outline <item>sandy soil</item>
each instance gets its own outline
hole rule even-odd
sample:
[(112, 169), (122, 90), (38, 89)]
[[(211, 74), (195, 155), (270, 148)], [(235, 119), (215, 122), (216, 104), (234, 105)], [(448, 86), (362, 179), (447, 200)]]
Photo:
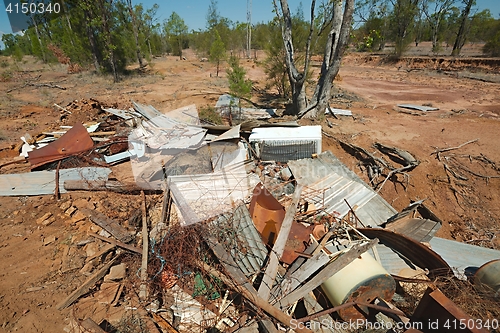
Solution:
[[(445, 222), (438, 235), (478, 245), (500, 249), (500, 181), (499, 177), (500, 149), (498, 137), (500, 130), (500, 104), (498, 67), (487, 65), (479, 74), (467, 68), (443, 70), (435, 67), (435, 61), (430, 58), (419, 61), (418, 69), (408, 62), (383, 63), (380, 58), (361, 54), (346, 56), (336, 84), (338, 90), (331, 106), (352, 109), (354, 116), (335, 119), (329, 116), (316, 120), (301, 120), (302, 124), (321, 124), (325, 133), (324, 150), (330, 150), (366, 181), (367, 175), (358, 165), (358, 161), (342, 149), (336, 139), (353, 143), (377, 154), (371, 144), (378, 142), (407, 150), (420, 161), (420, 165), (409, 173), (409, 183), (400, 175), (388, 181), (379, 193), (397, 209), (403, 209), (412, 200), (427, 199), (426, 205)], [(85, 311), (56, 310), (54, 306), (89, 277), (80, 270), (84, 267), (86, 231), (98, 231), (96, 227), (68, 216), (60, 208), (68, 200), (93, 207), (128, 225), (128, 219), (139, 207), (138, 199), (124, 195), (105, 193), (73, 192), (56, 201), (51, 196), (37, 197), (0, 197), (0, 304), (0, 332), (60, 332)], [(212, 64), (199, 61), (193, 53), (187, 51), (187, 61), (181, 61), (176, 57), (164, 57), (153, 60), (147, 74), (141, 74), (135, 70), (119, 84), (111, 84), (110, 79), (87, 72), (67, 75), (65, 65), (45, 66), (27, 57), (25, 63), (0, 68), (0, 81), (0, 165), (18, 155), (14, 149), (25, 132), (35, 136), (43, 131), (50, 130), (79, 121), (98, 121), (103, 117), (92, 98), (107, 106), (129, 108), (132, 100), (154, 106), (162, 112), (193, 103), (200, 107), (214, 104), (220, 94), (229, 90), (224, 72), (217, 78)], [(479, 140), (446, 154), (477, 174), (490, 177), (481, 177), (460, 169), (467, 180), (453, 180), (433, 153), (437, 148), (454, 147), (473, 139)], [(265, 86), (265, 72), (253, 61), (243, 61), (249, 76), (261, 89)], [(397, 107), (399, 103), (423, 104), (438, 107), (439, 111), (404, 113)], [(37, 225), (36, 220), (47, 212), (52, 212), (57, 219), (48, 226)], [(25, 165), (12, 165), (1, 168), (0, 173), (26, 172), (30, 169)], [(80, 303), (76, 308), (97, 313), (110, 309)], [(65, 90), (43, 86), (33, 86), (26, 83), (48, 83), (66, 88)], [(64, 115), (53, 103), (72, 111), (72, 115)], [(263, 96), (256, 96), (252, 99), (258, 103)], [(476, 78), (466, 78), (470, 74), (475, 74)]]

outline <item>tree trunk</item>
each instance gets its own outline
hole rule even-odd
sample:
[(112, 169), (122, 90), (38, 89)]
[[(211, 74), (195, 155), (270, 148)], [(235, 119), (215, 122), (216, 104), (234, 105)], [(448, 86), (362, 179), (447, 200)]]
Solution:
[(350, 32), (352, 17), (354, 9), (354, 0), (346, 0), (344, 10), (342, 16), (342, 4), (339, 0), (335, 2), (334, 15), (332, 23), (332, 27), (329, 33), (329, 37), (325, 49), (325, 53), (320, 75), (311, 103), (316, 105), (315, 109), (305, 113), (299, 114), (299, 117), (307, 115), (307, 117), (313, 117), (317, 115), (324, 114), (331, 96), (331, 89), (333, 85), (333, 81), (338, 73), (340, 66), (342, 57), (344, 53), (348, 43)]
[[(287, 67), (290, 84), (292, 91), (292, 114), (298, 115), (302, 111), (306, 109), (308, 104), (305, 88), (305, 82), (309, 66), (310, 54), (310, 44), (312, 39), (314, 19), (314, 14), (315, 0), (312, 1), (311, 6), (311, 19), (310, 30), (306, 45), (306, 51), (304, 69), (299, 72), (295, 63), (293, 42), (292, 37), (292, 19), (287, 0), (280, 0), (281, 7), (283, 15), (282, 24), (282, 38), (284, 43), (286, 67)], [(276, 3), (274, 3), (277, 14), (278, 11)]]
[(141, 54), (138, 33), (137, 22), (135, 14), (133, 10), (132, 2), (131, 0), (127, 0), (128, 7), (132, 22), (132, 28), (134, 36), (136, 47), (136, 54), (140, 68), (144, 67), (143, 60)]
[(466, 30), (467, 23), (469, 16), (474, 0), (467, 0), (466, 7), (465, 7), (463, 12), (462, 13), (462, 19), (460, 27), (453, 48), (451, 55), (453, 56), (457, 56), (459, 55), (464, 44), (465, 44)]
[(73, 32), (70, 19), (70, 15), (68, 13), (67, 8), (65, 4), (64, 0), (61, 0), (61, 4), (64, 12), (64, 17), (65, 17), (68, 29), (69, 36), (71, 45), (74, 47)]
[(30, 17), (33, 23), (35, 30), (36, 35), (40, 46), (40, 48), (42, 55), (43, 62), (47, 62), (46, 56), (45, 54), (43, 45), (38, 27), (33, 15), (30, 15)]
[(100, 74), (101, 70), (99, 62), (99, 55), (97, 47), (97, 45), (94, 34), (92, 30), (92, 16), (90, 12), (90, 5), (82, 0), (82, 3), (86, 5), (85, 8), (82, 8), (84, 13), (85, 18), (85, 22), (87, 37), (89, 41), (90, 46), (94, 65), (96, 71)]
[[(106, 7), (106, 0), (101, 0), (100, 5), (101, 3), (101, 11), (104, 36), (106, 43), (108, 60), (110, 64), (113, 76), (113, 79), (115, 83), (119, 81), (118, 74), (116, 66), (116, 62), (111, 36), (111, 32), (108, 25), (109, 19), (109, 11)], [(112, 0), (109, 4), (111, 5)]]

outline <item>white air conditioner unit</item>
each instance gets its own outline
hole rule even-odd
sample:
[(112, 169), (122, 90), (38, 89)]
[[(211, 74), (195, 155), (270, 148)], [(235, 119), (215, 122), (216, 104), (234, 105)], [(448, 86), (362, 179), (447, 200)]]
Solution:
[(258, 158), (265, 161), (269, 161), (286, 162), (290, 160), (296, 160), (304, 158), (309, 158), (314, 154), (320, 154), (322, 151), (322, 137), (321, 126), (302, 126), (300, 127), (270, 127), (254, 128), (249, 138), (249, 141), (256, 153)]

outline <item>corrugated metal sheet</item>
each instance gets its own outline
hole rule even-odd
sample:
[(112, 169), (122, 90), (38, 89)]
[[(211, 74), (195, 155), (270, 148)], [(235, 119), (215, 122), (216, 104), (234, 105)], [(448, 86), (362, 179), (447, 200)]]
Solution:
[(424, 106), (420, 105), (406, 104), (399, 104), (396, 106), (404, 108), (417, 110), (425, 112), (430, 111), (434, 111), (439, 110), (439, 108)]
[(481, 247), (459, 242), (436, 237), (434, 237), (430, 242), (431, 248), (441, 256), (454, 270), (459, 275), (464, 273), (465, 269), (469, 267), (474, 268), (479, 267), (489, 261), (500, 258), (500, 251)]
[(386, 202), (383, 198), (378, 195), (363, 181), (334, 156), (330, 151), (321, 153), (316, 159), (306, 159), (295, 161), (290, 161), (288, 165), (298, 183), (304, 185), (303, 197), (313, 201), (317, 208), (326, 207), (326, 210), (331, 213), (335, 211), (339, 213), (341, 217), (347, 214), (349, 208), (344, 200), (345, 198), (352, 207), (357, 206), (355, 210), (356, 214), (365, 226), (377, 226), (382, 224), (390, 217), (398, 212)]
[(253, 173), (247, 174), (247, 168), (253, 164), (253, 160), (242, 163), (238, 163), (227, 167), (220, 171), (209, 174), (185, 175), (168, 177), (168, 185), (172, 193), (174, 201), (181, 212), (183, 220), (183, 225), (187, 225), (203, 221), (234, 209), (237, 202), (242, 201), (248, 202), (254, 188), (260, 181), (257, 175)]
[(215, 234), (213, 235), (232, 257), (242, 271), (247, 277), (251, 277), (260, 271), (263, 265), (267, 255), (267, 251), (256, 228), (252, 221), (249, 211), (243, 203), (237, 207), (233, 212), (227, 212), (214, 221), (215, 228), (211, 229)]
[[(54, 194), (55, 188), (55, 181), (56, 171), (41, 171), (19, 174), (6, 174), (0, 175), (0, 196), (22, 196)], [(86, 167), (84, 168), (63, 169), (59, 171), (59, 189), (60, 193), (65, 193), (64, 182), (70, 180), (97, 181), (106, 181), (111, 171), (109, 168), (104, 168)]]
[[(349, 204), (353, 207), (357, 205), (356, 214), (365, 226), (375, 227), (381, 225), (398, 212), (381, 197), (377, 194), (359, 177), (342, 163), (330, 152), (324, 152), (315, 159), (307, 159), (296, 161), (290, 161), (288, 164), (298, 183), (306, 186), (323, 180), (325, 187), (330, 185), (337, 176), (339, 181), (333, 185), (335, 190), (341, 191), (343, 185), (351, 186), (349, 190), (344, 189), (345, 193), (351, 195), (353, 199), (348, 199)], [(478, 267), (491, 260), (500, 258), (500, 251), (480, 247), (435, 237), (430, 240), (431, 248), (442, 257), (457, 275), (461, 275), (467, 267)], [(411, 261), (387, 247), (379, 244), (377, 248), (383, 267), (392, 274), (397, 274), (404, 268), (412, 267)], [(328, 196), (324, 204), (328, 207), (339, 205), (338, 200), (342, 199), (342, 195)], [(366, 192), (354, 183), (358, 183), (376, 195), (363, 197)], [(363, 204), (363, 199), (371, 197), (367, 202)]]
[(155, 149), (183, 149), (199, 147), (203, 140), (207, 130), (201, 128), (183, 124), (167, 117), (163, 116), (147, 121), (143, 121), (132, 133), (129, 137), (129, 141), (141, 141), (147, 144), (148, 147)]

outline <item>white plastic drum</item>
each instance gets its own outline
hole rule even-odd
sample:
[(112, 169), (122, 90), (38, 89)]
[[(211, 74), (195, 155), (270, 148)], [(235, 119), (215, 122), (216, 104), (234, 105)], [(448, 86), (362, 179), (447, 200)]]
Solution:
[[(334, 307), (352, 301), (358, 301), (366, 303), (371, 303), (376, 297), (384, 299), (390, 300), (395, 293), (396, 285), (394, 280), (386, 270), (368, 253), (363, 253), (361, 257), (356, 259), (337, 273), (331, 277), (321, 285), (322, 289)], [(359, 309), (366, 313), (368, 309), (361, 307), (350, 307), (339, 311), (339, 315), (345, 320), (353, 320), (365, 318), (363, 314)]]

